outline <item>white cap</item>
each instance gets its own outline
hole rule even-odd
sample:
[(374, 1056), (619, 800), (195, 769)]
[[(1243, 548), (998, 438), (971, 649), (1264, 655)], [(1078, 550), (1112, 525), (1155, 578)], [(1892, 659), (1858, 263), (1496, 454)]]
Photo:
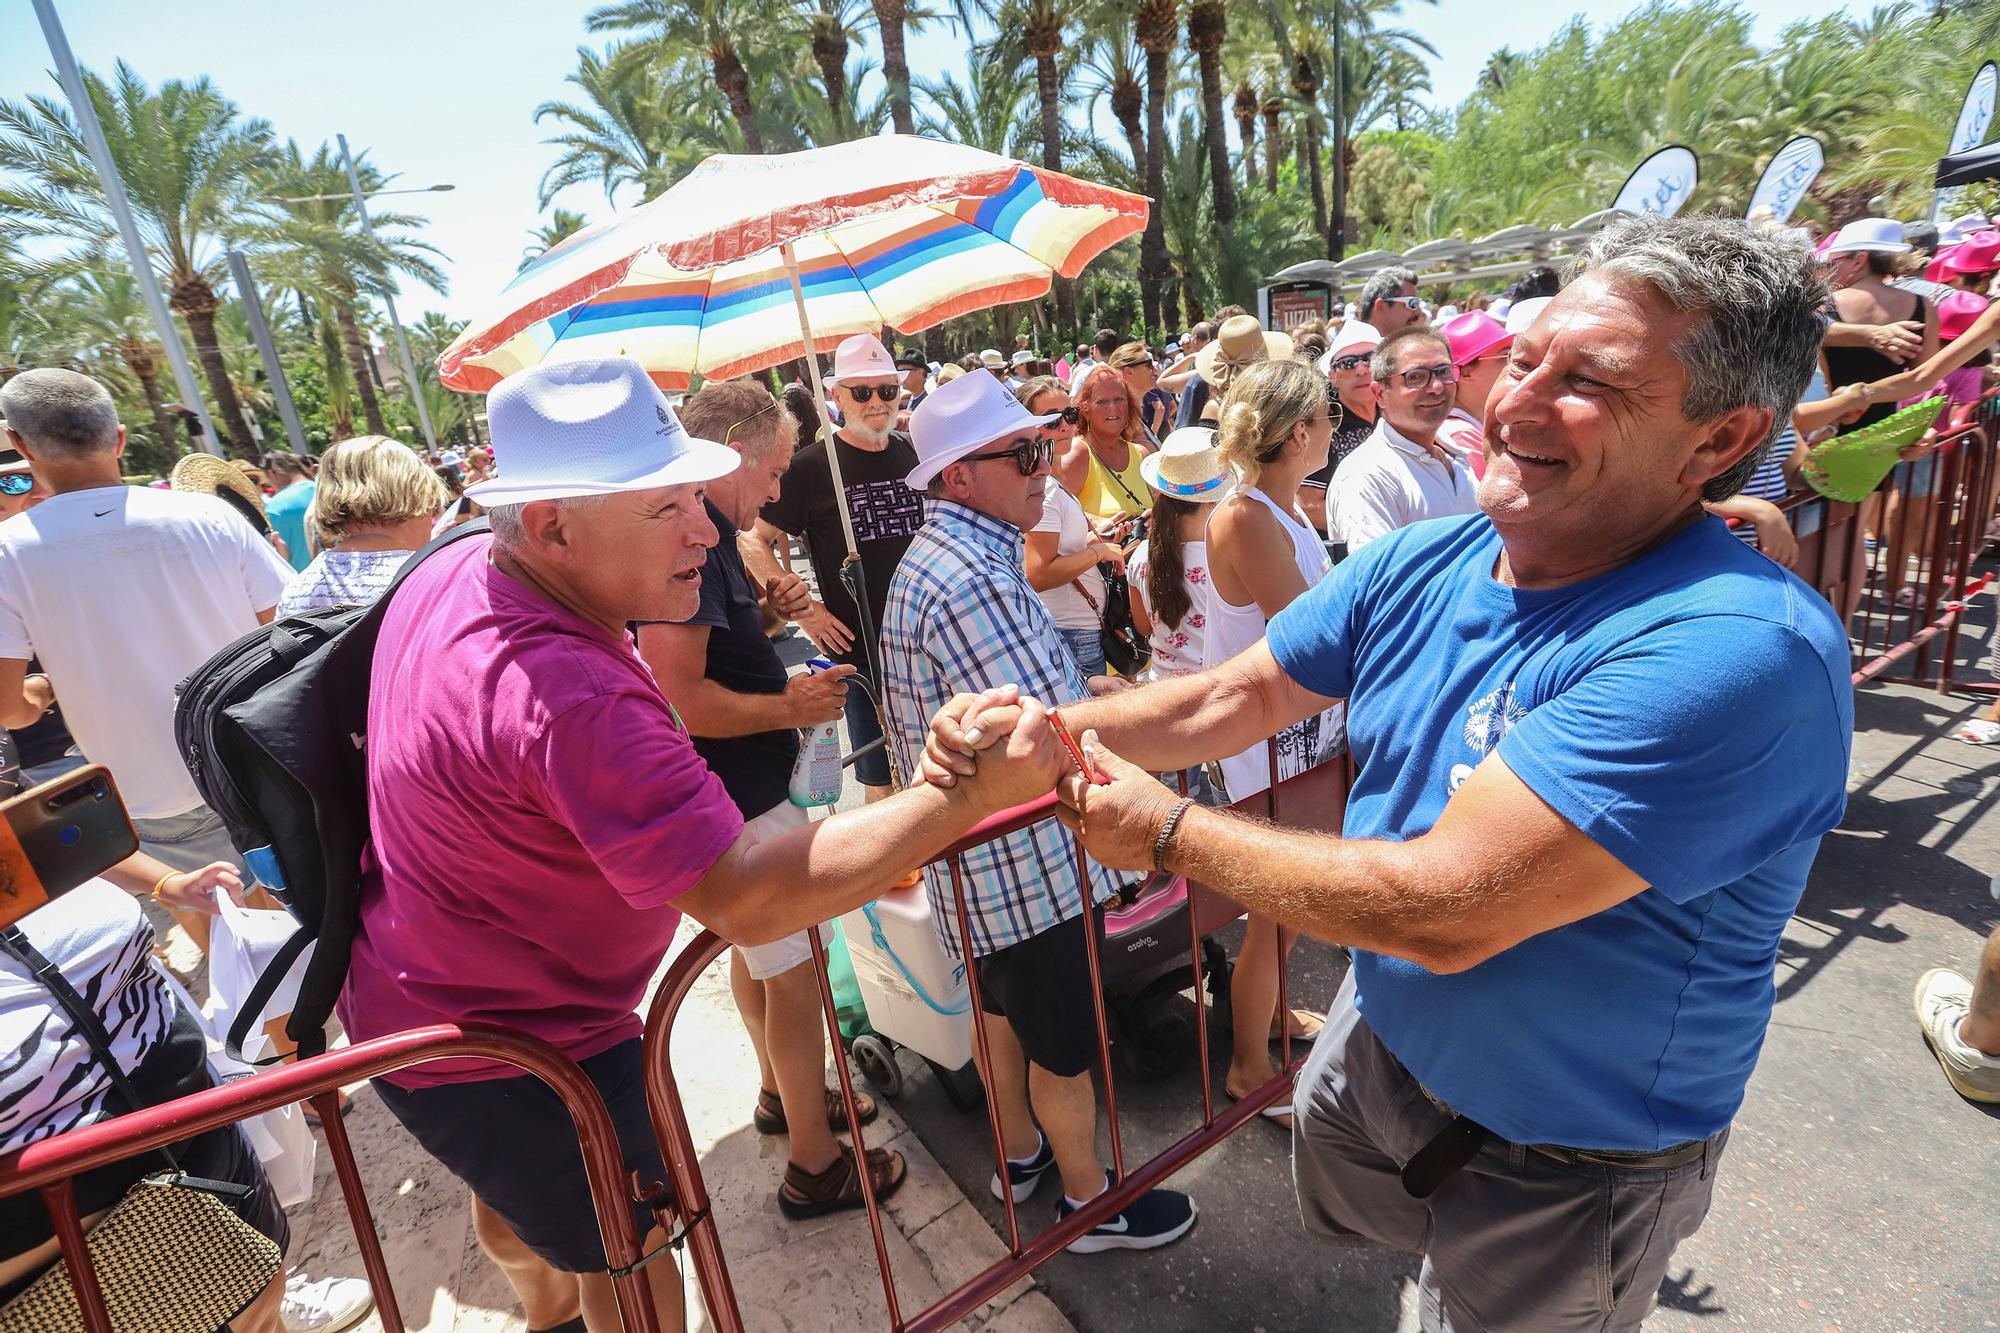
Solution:
[(877, 335), (863, 333), (850, 336), (839, 344), (834, 357), (833, 372), (824, 382), (830, 387), (855, 379), (887, 378), (900, 380), (904, 370), (896, 365), (894, 358)]
[(1028, 412), (1000, 380), (989, 374), (966, 374), (939, 386), (911, 413), (910, 432), (920, 462), (906, 477), (909, 486), (922, 491), (947, 466), (987, 444), (1026, 431), (1038, 429), (1055, 421), (1060, 413), (1038, 415)]
[(487, 396), (488, 426), (499, 477), (468, 488), (466, 495), (486, 506), (643, 490), (710, 480), (735, 470), (741, 459), (735, 450), (688, 435), (643, 367), (628, 357), (592, 357), (541, 363), (503, 379)]
[(1533, 324), (1540, 314), (1552, 301), (1554, 297), (1536, 297), (1514, 301), (1508, 310), (1505, 322), (1506, 332), (1517, 336), (1526, 332)]
[(1382, 336), (1374, 326), (1357, 318), (1345, 320), (1335, 335), (1328, 349), (1318, 360), (1318, 367), (1323, 374), (1332, 374), (1332, 362), (1355, 348), (1363, 347), (1372, 348), (1380, 343)]
[(1901, 222), (1885, 218), (1861, 218), (1843, 226), (1821, 253), (1828, 255), (1859, 252), (1906, 253), (1912, 248), (1904, 240), (1904, 230)]

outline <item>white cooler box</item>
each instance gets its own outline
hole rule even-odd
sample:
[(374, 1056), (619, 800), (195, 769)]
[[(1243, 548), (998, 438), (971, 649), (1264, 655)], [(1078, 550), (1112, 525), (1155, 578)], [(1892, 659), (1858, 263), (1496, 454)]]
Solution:
[(947, 956), (932, 925), (932, 914), (926, 892), (921, 885), (893, 891), (840, 920), (869, 1021), (878, 1032), (948, 1070), (961, 1069), (972, 1061), (971, 1000), (963, 965)]

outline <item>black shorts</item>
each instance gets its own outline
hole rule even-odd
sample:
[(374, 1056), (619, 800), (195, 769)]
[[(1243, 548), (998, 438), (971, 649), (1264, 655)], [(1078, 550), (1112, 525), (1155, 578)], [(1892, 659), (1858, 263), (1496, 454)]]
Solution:
[[(507, 1224), (531, 1250), (557, 1270), (576, 1273), (606, 1272), (608, 1265), (573, 1120), (554, 1091), (534, 1075), (406, 1089), (379, 1078), (372, 1084), (386, 1107), (419, 1143)], [(645, 1102), (640, 1039), (635, 1037), (580, 1062), (610, 1112), (627, 1172), (637, 1171), (643, 1181), (668, 1180)], [(633, 1203), (632, 1216), (642, 1236), (657, 1223), (649, 1206)], [(617, 1186), (624, 1192), (630, 1176), (622, 1174)]]
[[(172, 1145), (168, 1151), (189, 1176), (251, 1186), (249, 1195), (224, 1200), (231, 1210), (285, 1250), (290, 1243), (287, 1219), (254, 1151), (239, 1125), (230, 1124)], [(195, 1019), (184, 1010), (177, 1012), (168, 1036), (128, 1075), (134, 1088), (149, 1106), (157, 1106), (215, 1085), (206, 1060), (205, 1040)], [(160, 1153), (150, 1151), (77, 1175), (74, 1186), (77, 1211), (81, 1217), (111, 1207), (141, 1179), (168, 1169)], [(0, 1200), (0, 1257), (11, 1257), (36, 1248), (53, 1238), (53, 1227), (38, 1190)], [(40, 1275), (34, 1273), (0, 1288), (0, 1303), (12, 1298)]]
[(1097, 1025), (1083, 928), (1088, 918), (1080, 914), (1025, 940), (980, 958), (975, 963), (984, 1013), (1007, 1018), (1029, 1061), (1063, 1078), (1085, 1074), (1098, 1059)]

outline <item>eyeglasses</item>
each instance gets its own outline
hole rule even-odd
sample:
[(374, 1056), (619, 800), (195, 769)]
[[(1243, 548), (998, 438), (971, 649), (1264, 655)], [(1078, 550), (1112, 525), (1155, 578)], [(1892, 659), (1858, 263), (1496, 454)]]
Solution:
[(882, 402), (893, 404), (899, 397), (903, 390), (900, 384), (876, 385), (839, 386), (846, 392), (852, 395), (857, 404), (864, 404), (870, 401), (871, 397), (878, 397)]
[(760, 417), (775, 410), (781, 406), (781, 400), (774, 399), (748, 416), (734, 423), (725, 430), (721, 443), (726, 446), (730, 445), (734, 431), (746, 425)]
[(17, 497), (25, 495), (33, 489), (35, 482), (31, 474), (25, 473), (0, 474), (0, 493), (10, 497)]
[(1333, 360), (1330, 364), (1332, 370), (1340, 372), (1350, 372), (1358, 368), (1372, 365), (1373, 351), (1344, 356)]
[(1421, 304), (1421, 298), (1417, 296), (1408, 296), (1396, 295), (1394, 296), (1385, 296), (1377, 298), (1378, 303), (1401, 305), (1411, 309), (1418, 309)]
[(1023, 477), (1032, 476), (1052, 463), (1054, 446), (1052, 441), (1045, 437), (1037, 436), (1000, 450), (965, 456), (960, 462), (991, 461), (1012, 458)]
[(1384, 380), (1392, 378), (1399, 382), (1405, 389), (1414, 392), (1422, 392), (1434, 384), (1449, 387), (1459, 382), (1460, 374), (1458, 367), (1448, 364), (1430, 367), (1417, 367), (1395, 372)]

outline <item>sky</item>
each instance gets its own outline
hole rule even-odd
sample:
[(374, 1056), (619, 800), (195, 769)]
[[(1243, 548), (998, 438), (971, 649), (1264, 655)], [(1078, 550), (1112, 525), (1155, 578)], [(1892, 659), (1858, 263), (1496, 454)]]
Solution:
[[(455, 185), (453, 192), (412, 195), (381, 201), (430, 218), (424, 237), (442, 250), (450, 287), (443, 295), (406, 282), (399, 304), (406, 321), (435, 308), (455, 318), (476, 318), (514, 273), (542, 211), (537, 207), (538, 181), (554, 156), (532, 114), (542, 101), (567, 99), (577, 46), (604, 44), (583, 28), (591, 0), (490, 0), (473, 7), (432, 0), (343, 0), (335, 5), (286, 0), (55, 0), (77, 57), (87, 67), (107, 71), (122, 56), (151, 84), (206, 75), (248, 115), (269, 119), (280, 138), (296, 138), (308, 150), (339, 132), (401, 186)], [(1541, 44), (1574, 13), (1605, 24), (1638, 7), (1629, 0), (1443, 0), (1435, 5), (1407, 3), (1398, 23), (1428, 39), (1439, 51), (1432, 79), (1438, 105), (1454, 105), (1470, 90), (1491, 52), (1504, 45), (1521, 51)], [(0, 0), (0, 98), (56, 91), (46, 44), (29, 0)], [(943, 26), (912, 38), (912, 70), (964, 71), (964, 41)], [(1756, 0), (1756, 40), (1768, 44), (1788, 22), (1828, 11), (1826, 0)], [(599, 190), (578, 185), (553, 201), (598, 221), (614, 210)]]

